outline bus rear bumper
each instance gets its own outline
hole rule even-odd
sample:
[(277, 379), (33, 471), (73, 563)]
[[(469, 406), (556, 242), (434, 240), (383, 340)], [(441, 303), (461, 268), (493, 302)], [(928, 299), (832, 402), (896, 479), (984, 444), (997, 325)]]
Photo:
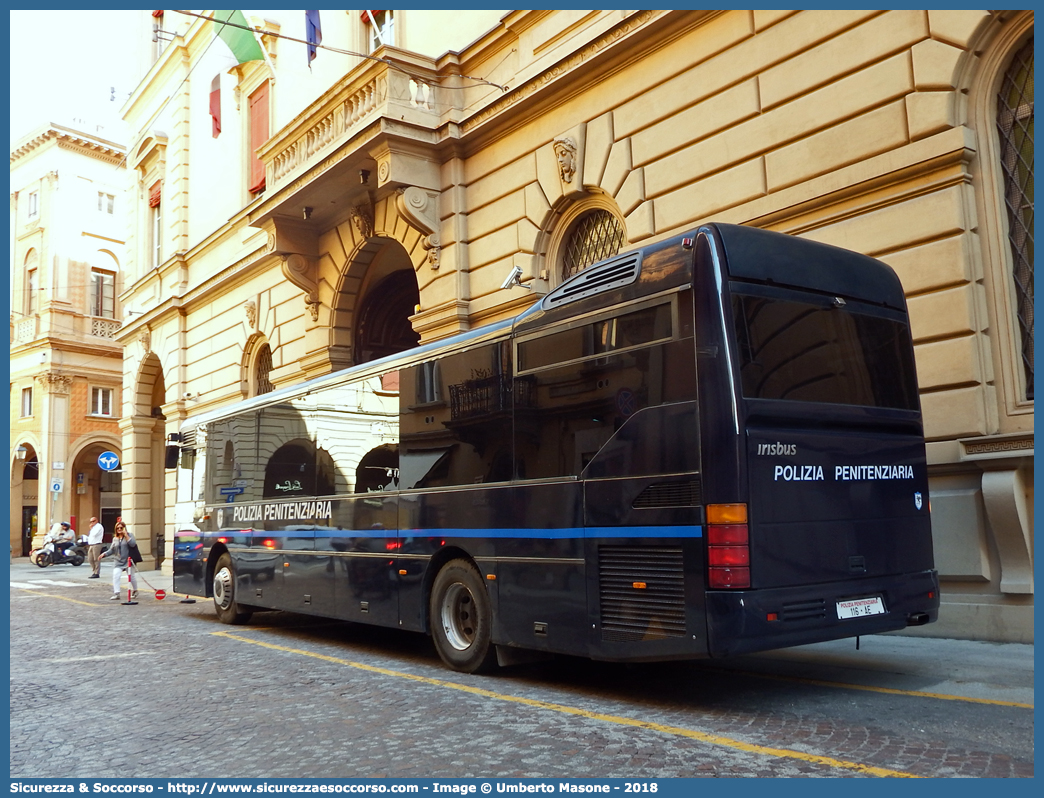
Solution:
[[(938, 574), (934, 569), (916, 573), (795, 587), (731, 591), (707, 591), (708, 642), (710, 657), (720, 657), (897, 630), (937, 621), (939, 606)], [(838, 602), (850, 599), (881, 597), (884, 613), (853, 618), (839, 618)]]

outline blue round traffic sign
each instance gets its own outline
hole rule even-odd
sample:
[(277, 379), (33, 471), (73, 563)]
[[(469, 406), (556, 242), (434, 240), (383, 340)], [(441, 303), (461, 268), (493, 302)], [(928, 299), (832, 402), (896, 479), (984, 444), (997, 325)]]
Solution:
[(118, 468), (120, 464), (120, 460), (118, 455), (110, 451), (107, 451), (98, 456), (98, 465), (105, 471), (111, 472)]

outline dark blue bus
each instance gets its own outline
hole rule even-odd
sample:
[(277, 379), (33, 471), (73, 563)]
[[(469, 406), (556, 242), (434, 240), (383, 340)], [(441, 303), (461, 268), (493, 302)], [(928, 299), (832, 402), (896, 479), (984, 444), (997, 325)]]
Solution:
[(212, 598), (221, 621), (244, 624), (256, 610), (284, 610), (429, 633), (448, 666), (467, 673), (553, 653), (632, 661), (717, 657), (905, 628), (935, 621), (940, 602), (934, 569), (924, 440), (910, 330), (902, 285), (889, 266), (866, 256), (790, 236), (739, 226), (714, 224), (590, 266), (556, 288), (519, 316), (189, 419), (181, 429), (174, 555), (175, 591)]

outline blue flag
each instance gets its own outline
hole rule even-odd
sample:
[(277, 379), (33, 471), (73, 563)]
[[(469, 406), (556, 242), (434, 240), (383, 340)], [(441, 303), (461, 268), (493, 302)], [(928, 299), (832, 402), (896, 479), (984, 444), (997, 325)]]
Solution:
[(316, 46), (322, 43), (322, 35), (319, 10), (305, 10), (306, 17), (305, 24), (308, 55), (308, 62), (309, 66), (317, 54)]

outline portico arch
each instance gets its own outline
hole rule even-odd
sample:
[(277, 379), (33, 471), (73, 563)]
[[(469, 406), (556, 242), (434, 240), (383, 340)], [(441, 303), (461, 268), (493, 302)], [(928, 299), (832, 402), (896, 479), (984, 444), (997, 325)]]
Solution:
[[(116, 519), (122, 512), (122, 441), (114, 435), (98, 433), (80, 438), (75, 449), (70, 452), (71, 469), (74, 485), (70, 487), (72, 507), (71, 515), (78, 520), (77, 534), (87, 534), (89, 517), (95, 516), (100, 519), (109, 534), (113, 531)], [(112, 452), (121, 457), (120, 467), (113, 471), (106, 471), (99, 465), (99, 456), (106, 452)]]
[(410, 321), (421, 302), (422, 281), (425, 271), (431, 272), (429, 257), (430, 239), (400, 216), (394, 201), (378, 202), (373, 220), (364, 209), (357, 209), (353, 220), (340, 226), (337, 231), (337, 243), (345, 244), (331, 304), (330, 333), (333, 342), (349, 351), (351, 363), (357, 364), (400, 351), (417, 344), (420, 339)]
[(46, 497), (47, 485), (40, 482), (39, 475), (38, 447), (31, 438), (23, 438), (12, 454), (10, 476), (10, 543), (13, 556), (27, 556), (31, 547), (33, 537), (40, 531), (37, 527), (38, 514), (42, 497)]
[(158, 564), (163, 546), (166, 500), (166, 479), (164, 469), (165, 418), (163, 409), (167, 401), (165, 382), (162, 365), (157, 355), (150, 351), (143, 358), (135, 376), (131, 393), (130, 412), (121, 421), (123, 436), (123, 518), (138, 541), (139, 547), (147, 563)]

